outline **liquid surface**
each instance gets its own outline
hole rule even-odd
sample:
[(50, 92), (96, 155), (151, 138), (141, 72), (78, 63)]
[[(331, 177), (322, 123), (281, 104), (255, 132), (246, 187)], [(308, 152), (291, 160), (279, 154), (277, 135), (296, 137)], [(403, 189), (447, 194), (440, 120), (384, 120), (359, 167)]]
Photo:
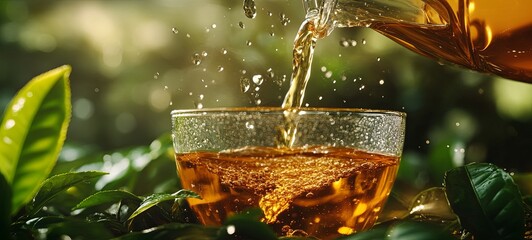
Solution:
[(350, 234), (371, 227), (376, 220), (393, 184), (397, 170), (399, 158), (364, 152), (348, 148), (317, 147), (292, 149), (284, 148), (262, 148), (249, 147), (243, 149), (231, 150), (220, 153), (209, 153), (205, 152), (182, 154), (176, 154), (176, 160), (183, 187), (198, 193), (203, 199), (189, 199), (190, 205), (202, 223), (208, 225), (219, 225), (228, 216), (252, 207), (259, 207), (266, 213), (263, 221), (269, 224), (281, 235), (310, 235), (325, 239), (330, 239), (345, 234)]

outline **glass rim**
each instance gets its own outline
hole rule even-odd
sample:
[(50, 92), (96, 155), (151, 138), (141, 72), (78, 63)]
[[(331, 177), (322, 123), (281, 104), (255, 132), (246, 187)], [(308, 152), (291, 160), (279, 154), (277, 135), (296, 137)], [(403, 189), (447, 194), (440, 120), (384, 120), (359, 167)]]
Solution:
[(296, 110), (303, 114), (308, 113), (355, 113), (383, 115), (394, 116), (398, 116), (404, 118), (407, 114), (404, 112), (389, 110), (368, 109), (364, 108), (351, 108), (307, 107), (291, 108), (287, 109), (280, 107), (222, 107), (220, 108), (213, 108), (191, 109), (182, 109), (172, 110), (170, 114), (172, 117), (187, 116), (200, 116), (216, 114), (239, 113), (281, 113), (287, 110)]

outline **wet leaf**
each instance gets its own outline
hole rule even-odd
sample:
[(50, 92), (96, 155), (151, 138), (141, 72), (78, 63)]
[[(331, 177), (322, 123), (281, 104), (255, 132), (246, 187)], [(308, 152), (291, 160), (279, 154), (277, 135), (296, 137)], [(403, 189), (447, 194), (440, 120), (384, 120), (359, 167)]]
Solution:
[(523, 239), (524, 233), (525, 218), (524, 205), (518, 188), (512, 179), (510, 175), (501, 169), (491, 164), (471, 164), (463, 167), (456, 168), (447, 172), (445, 179), (445, 186), (449, 202), (454, 212), (458, 215), (461, 225), (479, 239)]
[(163, 225), (140, 232), (135, 232), (123, 235), (117, 238), (114, 238), (114, 240), (139, 240), (176, 239), (176, 240), (183, 239), (193, 239), (197, 240), (208, 239), (216, 239), (216, 236), (219, 230), (218, 228), (209, 227), (205, 227), (201, 225), (195, 224), (190, 224), (171, 223)]
[(47, 179), (42, 185), (29, 208), (29, 214), (30, 216), (36, 213), (50, 200), (59, 193), (66, 190), (71, 187), (81, 182), (84, 182), (101, 176), (107, 174), (103, 172), (90, 171), (88, 172), (81, 172), (67, 173), (56, 175)]
[(132, 219), (143, 212), (156, 205), (160, 203), (165, 201), (182, 199), (187, 198), (199, 198), (201, 197), (197, 194), (191, 191), (185, 190), (180, 190), (175, 193), (171, 194), (154, 194), (147, 197), (129, 218), (130, 219)]
[(64, 142), (71, 114), (70, 91), (68, 77), (71, 71), (70, 66), (62, 66), (38, 76), (33, 79), (20, 90), (7, 107), (0, 128), (0, 171), (11, 186), (13, 194), (11, 214), (16, 213), (21, 207), (32, 199), (38, 190), (40, 183), (46, 179), (56, 162)]
[(108, 190), (106, 191), (101, 191), (94, 194), (86, 198), (76, 206), (73, 209), (73, 210), (91, 207), (106, 204), (110, 204), (119, 202), (123, 201), (127, 201), (131, 202), (135, 204), (139, 204), (143, 201), (139, 197), (133, 194), (126, 191), (120, 190)]
[(340, 240), (373, 240), (377, 239), (382, 240), (401, 240), (424, 239), (452, 240), (455, 239), (454, 237), (439, 227), (435, 225), (430, 224), (421, 222), (405, 221), (401, 221), (390, 225), (386, 225), (374, 228), (367, 231), (340, 238)]

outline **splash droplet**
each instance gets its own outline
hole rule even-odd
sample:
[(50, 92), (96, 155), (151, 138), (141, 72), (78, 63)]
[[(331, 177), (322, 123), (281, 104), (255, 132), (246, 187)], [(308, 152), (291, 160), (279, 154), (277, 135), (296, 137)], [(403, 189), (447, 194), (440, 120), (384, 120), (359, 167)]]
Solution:
[(240, 79), (240, 83), (241, 91), (244, 93), (248, 92), (250, 88), (250, 82), (249, 78), (245, 77), (241, 77)]
[(283, 26), (287, 26), (288, 24), (289, 22), (290, 24), (290, 19), (283, 13), (281, 13), (280, 16), (281, 23)]
[(271, 79), (273, 79), (275, 77), (275, 73), (273, 72), (272, 68), (269, 68), (267, 71), (267, 76)]
[(251, 19), (255, 18), (256, 14), (256, 6), (254, 0), (244, 0), (243, 4), (243, 8), (244, 10), (245, 16)]
[(256, 85), (260, 85), (262, 84), (264, 80), (262, 75), (258, 74), (256, 76), (255, 74), (252, 78), (252, 80)]
[(201, 63), (201, 59), (202, 61), (201, 55), (198, 53), (194, 53), (192, 57), (192, 63), (195, 65), (200, 65)]

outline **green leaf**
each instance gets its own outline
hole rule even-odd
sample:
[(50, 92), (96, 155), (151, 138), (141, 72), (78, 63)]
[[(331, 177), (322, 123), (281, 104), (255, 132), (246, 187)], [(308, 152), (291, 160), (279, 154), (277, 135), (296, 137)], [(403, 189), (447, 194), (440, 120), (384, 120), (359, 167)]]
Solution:
[(70, 218), (72, 219), (65, 219), (65, 221), (60, 223), (50, 225), (46, 232), (46, 239), (65, 239), (65, 236), (67, 236), (71, 239), (111, 239), (112, 235), (103, 223), (97, 222), (89, 222)]
[(42, 185), (39, 191), (33, 200), (32, 204), (29, 207), (29, 214), (30, 216), (36, 213), (51, 199), (56, 195), (61, 192), (66, 190), (71, 187), (81, 182), (86, 182), (86, 181), (102, 176), (108, 173), (93, 171), (89, 171), (87, 172), (79, 172), (67, 173), (56, 175), (47, 179)]
[(524, 207), (519, 190), (509, 174), (502, 170), (491, 164), (471, 164), (466, 166), (461, 167), (448, 171), (445, 178), (446, 193), (450, 204), (453, 210), (460, 220), (461, 225), (475, 236), (475, 239), (523, 239), (524, 234), (525, 216)]
[(171, 194), (154, 194), (147, 197), (129, 218), (130, 219), (132, 219), (138, 215), (161, 202), (172, 200), (176, 201), (175, 200), (187, 198), (199, 198), (201, 197), (197, 194), (191, 191), (185, 190), (180, 190), (175, 193)]
[(34, 78), (20, 90), (7, 107), (0, 128), (0, 173), (4, 175), (7, 181), (11, 185), (13, 194), (11, 214), (16, 213), (22, 206), (30, 201), (36, 193), (41, 182), (45, 180), (56, 162), (65, 139), (71, 114), (69, 81), (68, 77), (71, 71), (70, 66), (62, 66)]
[(455, 238), (447, 232), (443, 230), (439, 227), (435, 225), (430, 224), (421, 222), (407, 221), (400, 221), (393, 224), (376, 227), (364, 232), (358, 233), (344, 237), (338, 239), (341, 240), (373, 240), (377, 239), (381, 240), (401, 240), (424, 239), (452, 240), (457, 238)]
[(230, 217), (224, 222), (224, 227), (221, 229), (220, 234), (218, 239), (245, 239), (266, 240), (270, 240), (277, 239), (277, 236), (267, 224), (260, 221), (263, 216), (262, 210), (258, 209), (250, 209), (248, 210)]
[(219, 229), (212, 227), (206, 227), (196, 224), (190, 224), (171, 223), (163, 225), (157, 227), (145, 230), (141, 232), (135, 232), (120, 236), (121, 237), (114, 238), (114, 240), (148, 240), (164, 239), (162, 240), (170, 239), (174, 239), (178, 240), (182, 239), (207, 240), (215, 239)]
[(143, 201), (139, 197), (129, 192), (121, 190), (109, 190), (105, 191), (101, 191), (94, 194), (86, 198), (76, 206), (73, 209), (73, 210), (91, 207), (105, 204), (114, 203), (122, 201), (129, 201), (135, 204), (139, 204)]

